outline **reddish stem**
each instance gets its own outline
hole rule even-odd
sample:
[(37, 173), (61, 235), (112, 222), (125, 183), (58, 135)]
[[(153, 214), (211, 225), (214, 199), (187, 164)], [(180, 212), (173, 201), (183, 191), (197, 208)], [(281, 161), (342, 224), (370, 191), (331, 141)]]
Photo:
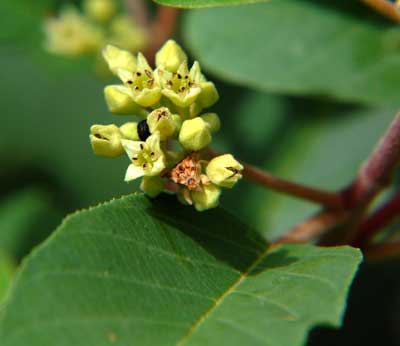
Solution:
[(149, 15), (147, 5), (144, 0), (125, 0), (125, 6), (126, 8), (130, 14), (135, 20), (137, 24), (144, 28), (150, 27), (149, 26)]
[(362, 166), (355, 180), (351, 185), (344, 193), (344, 195), (350, 207), (354, 207), (357, 205), (366, 205), (384, 188), (388, 186), (392, 178), (392, 174), (400, 159), (400, 113), (398, 113), (393, 120), (385, 134), (381, 138), (374, 150), (366, 161)]
[(398, 242), (394, 242), (376, 245), (370, 246), (365, 249), (364, 250), (364, 254), (367, 259), (374, 259), (376, 260), (381, 259), (385, 259), (389, 257), (393, 257), (400, 256), (400, 241), (396, 241)]
[(400, 215), (400, 190), (396, 192), (396, 193), (392, 199), (391, 199), (366, 219), (361, 225), (357, 233), (357, 236), (352, 243), (353, 246), (364, 248), (372, 241), (374, 237), (377, 233), (391, 222), (395, 217)]
[(349, 228), (339, 237), (342, 239), (334, 239), (339, 243), (353, 243), (354, 239), (359, 238), (359, 227), (362, 222), (368, 206), (377, 195), (380, 192), (390, 184), (394, 170), (398, 164), (400, 159), (400, 113), (398, 113), (383, 136), (382, 137), (369, 157), (361, 167), (356, 178), (350, 186), (343, 191), (342, 195), (345, 202), (345, 206), (348, 210), (352, 210), (353, 214), (348, 224)]
[(163, 6), (159, 5), (157, 9), (157, 12), (150, 29), (152, 37), (152, 43), (150, 47), (146, 53), (146, 56), (151, 64), (154, 64), (155, 55), (158, 50), (166, 40), (172, 36), (174, 32), (179, 13), (179, 9), (178, 8)]
[(400, 22), (400, 15), (395, 4), (387, 0), (360, 0), (364, 3), (371, 8), (388, 18), (398, 23)]
[(243, 164), (244, 167), (243, 176), (249, 180), (270, 189), (277, 191), (296, 197), (307, 200), (314, 203), (321, 204), (328, 208), (337, 209), (342, 207), (342, 200), (339, 194), (318, 189), (282, 179), (248, 164)]
[(280, 238), (272, 243), (275, 245), (286, 243), (305, 243), (311, 240), (319, 237), (331, 229), (339, 225), (347, 220), (349, 213), (345, 211), (341, 210), (324, 210), (309, 218), (305, 221), (300, 224), (295, 226)]
[[(327, 209), (341, 209), (342, 203), (341, 195), (337, 193), (322, 190), (296, 183), (277, 177), (269, 173), (251, 165), (240, 161), (244, 168), (243, 175), (246, 179), (269, 189), (277, 191), (315, 203), (324, 205)], [(207, 152), (210, 158), (220, 155), (220, 153), (208, 147)]]

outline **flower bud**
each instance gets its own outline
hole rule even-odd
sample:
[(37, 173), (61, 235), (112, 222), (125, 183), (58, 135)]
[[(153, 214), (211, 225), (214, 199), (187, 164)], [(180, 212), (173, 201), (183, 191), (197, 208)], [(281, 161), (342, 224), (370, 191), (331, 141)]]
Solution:
[(206, 173), (211, 182), (219, 186), (228, 188), (232, 188), (236, 183), (242, 176), (243, 166), (230, 154), (226, 154), (214, 158), (210, 161), (206, 168)]
[(146, 116), (146, 111), (137, 104), (133, 100), (130, 89), (122, 85), (110, 85), (105, 87), (104, 92), (105, 98), (108, 108), (111, 113), (124, 115), (127, 114), (133, 115)]
[(90, 130), (90, 139), (93, 151), (97, 155), (107, 157), (115, 157), (120, 155), (124, 152), (121, 142), (121, 134), (119, 129), (116, 125), (112, 124), (113, 125), (93, 125)]
[(220, 127), (220, 120), (217, 114), (215, 113), (206, 113), (201, 116), (201, 117), (210, 127), (210, 131), (213, 133), (219, 131)]
[(197, 151), (207, 146), (211, 143), (212, 138), (209, 124), (200, 117), (197, 117), (192, 119), (184, 121), (181, 128), (179, 135), (179, 141), (183, 147), (187, 150), (192, 151)]
[(138, 124), (135, 122), (129, 122), (124, 124), (119, 128), (122, 136), (125, 139), (136, 141), (139, 141), (138, 128), (137, 130)]
[(159, 176), (144, 176), (142, 179), (140, 186), (141, 190), (147, 195), (152, 198), (157, 196), (158, 194), (162, 192), (168, 180)]
[(213, 208), (217, 207), (219, 203), (219, 198), (221, 193), (221, 189), (217, 186), (213, 184), (209, 184), (207, 185), (203, 185), (199, 191), (191, 191), (191, 198), (193, 202), (194, 206), (197, 211), (202, 211)]
[(206, 108), (210, 107), (215, 104), (218, 100), (219, 99), (219, 95), (214, 83), (210, 82), (206, 81), (208, 82), (201, 82), (200, 84), (201, 92), (197, 99), (197, 101), (201, 106), (202, 108)]
[(187, 60), (187, 56), (180, 46), (173, 40), (168, 40), (161, 48), (156, 54), (156, 66), (158, 67), (162, 66), (165, 69), (171, 72), (176, 72), (182, 63)]
[(178, 132), (181, 125), (181, 119), (179, 115), (171, 114), (168, 108), (162, 107), (155, 110), (149, 114), (147, 119), (147, 123), (149, 127), (150, 133), (154, 133), (156, 131), (160, 131), (160, 139), (164, 140), (174, 135)]
[(107, 22), (115, 15), (117, 10), (115, 0), (85, 0), (83, 4), (84, 10), (88, 17), (96, 21), (101, 22)]
[(111, 45), (107, 45), (103, 50), (103, 56), (109, 67), (112, 73), (117, 74), (118, 69), (122, 69), (130, 71), (135, 71), (137, 66), (137, 62), (135, 57), (129, 52), (125, 50), (122, 50), (116, 47)]

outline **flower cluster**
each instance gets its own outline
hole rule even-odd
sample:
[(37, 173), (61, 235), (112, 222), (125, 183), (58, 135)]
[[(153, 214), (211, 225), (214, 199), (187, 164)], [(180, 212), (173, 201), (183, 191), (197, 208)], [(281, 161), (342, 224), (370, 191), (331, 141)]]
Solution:
[(83, 11), (81, 12), (76, 8), (71, 5), (63, 8), (57, 17), (53, 17), (46, 20), (44, 25), (44, 29), (46, 36), (45, 46), (47, 50), (53, 53), (68, 56), (78, 56), (86, 54), (94, 54), (99, 53), (106, 44), (113, 44), (124, 48), (132, 52), (136, 52), (142, 49), (146, 46), (148, 39), (147, 33), (140, 27), (134, 24), (133, 20), (126, 15), (118, 14), (117, 0), (83, 0)]
[(232, 188), (241, 177), (242, 165), (229, 154), (218, 156), (211, 159), (207, 147), (211, 143), (213, 134), (219, 130), (220, 124), (218, 115), (214, 113), (202, 113), (204, 109), (213, 105), (219, 98), (215, 85), (204, 77), (197, 61), (189, 69), (187, 56), (180, 46), (174, 40), (168, 40), (156, 55), (156, 67), (154, 71), (140, 52), (136, 57), (126, 51), (110, 45), (103, 50), (103, 55), (111, 71), (121, 79), (122, 84), (106, 86), (104, 91), (106, 102), (110, 111), (115, 114), (139, 116), (141, 120), (137, 122), (128, 122), (119, 127), (115, 125), (92, 125), (90, 139), (95, 154), (107, 157), (116, 157), (126, 152), (131, 162), (124, 177), (127, 182), (142, 177), (141, 188), (147, 195), (154, 197), (163, 191), (175, 192), (181, 202), (192, 205), (200, 211), (218, 206), (221, 188)]

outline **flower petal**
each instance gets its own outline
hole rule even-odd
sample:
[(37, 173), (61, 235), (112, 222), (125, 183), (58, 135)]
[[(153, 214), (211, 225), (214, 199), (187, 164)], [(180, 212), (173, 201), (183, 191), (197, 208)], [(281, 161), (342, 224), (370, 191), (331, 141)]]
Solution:
[(128, 81), (132, 81), (134, 76), (133, 74), (134, 73), (130, 71), (122, 68), (118, 68), (117, 70), (117, 74), (118, 76), (124, 84), (128, 82)]
[(151, 171), (149, 175), (153, 176), (161, 173), (161, 171), (165, 169), (165, 159), (164, 155), (161, 155), (154, 164)]
[(145, 142), (139, 141), (135, 141), (123, 139), (122, 138), (121, 142), (124, 149), (128, 155), (128, 156), (131, 160), (132, 158), (133, 157), (137, 155), (141, 152), (146, 144)]
[(128, 167), (125, 177), (125, 181), (127, 181), (127, 182), (138, 178), (143, 176), (145, 172), (141, 166), (137, 166), (133, 164), (130, 164)]
[(160, 142), (160, 133), (161, 132), (157, 131), (147, 138), (146, 143), (149, 147), (151, 151), (156, 152), (154, 153), (159, 154), (161, 153)]

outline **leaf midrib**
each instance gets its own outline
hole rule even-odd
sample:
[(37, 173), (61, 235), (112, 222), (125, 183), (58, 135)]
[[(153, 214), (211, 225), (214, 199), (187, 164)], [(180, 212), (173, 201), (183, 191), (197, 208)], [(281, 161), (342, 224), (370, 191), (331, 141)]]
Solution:
[(207, 310), (191, 325), (186, 333), (177, 341), (176, 346), (182, 346), (199, 328), (211, 315), (219, 306), (223, 302), (225, 298), (233, 292), (247, 277), (267, 255), (271, 247), (267, 244), (266, 248), (249, 266), (227, 290), (218, 298), (215, 301), (208, 310)]

